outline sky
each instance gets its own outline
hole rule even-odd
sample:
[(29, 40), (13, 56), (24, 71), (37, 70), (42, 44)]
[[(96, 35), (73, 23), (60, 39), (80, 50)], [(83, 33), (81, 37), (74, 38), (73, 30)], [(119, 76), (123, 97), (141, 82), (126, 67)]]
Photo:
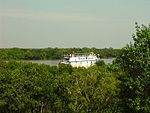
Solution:
[(10, 48), (14, 47), (23, 48), (42, 48), (53, 47), (64, 48), (81, 47), (110, 48), (108, 47), (117, 48), (121, 48), (125, 46), (132, 41), (132, 36), (135, 31), (135, 22), (138, 22), (140, 26), (141, 24), (148, 25), (150, 22), (150, 0), (0, 0), (0, 48)]

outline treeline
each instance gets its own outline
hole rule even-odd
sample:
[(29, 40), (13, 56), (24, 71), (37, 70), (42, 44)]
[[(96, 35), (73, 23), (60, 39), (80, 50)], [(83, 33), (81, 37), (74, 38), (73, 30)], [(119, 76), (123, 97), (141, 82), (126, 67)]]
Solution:
[(61, 59), (65, 56), (63, 55), (69, 54), (74, 52), (77, 53), (86, 53), (93, 52), (98, 55), (100, 56), (98, 57), (105, 58), (110, 58), (117, 57), (119, 55), (120, 51), (120, 49), (106, 48), (102, 49), (90, 48), (51, 48), (35, 49), (31, 49), (15, 48), (9, 48), (5, 49), (0, 49), (0, 60), (54, 60)]

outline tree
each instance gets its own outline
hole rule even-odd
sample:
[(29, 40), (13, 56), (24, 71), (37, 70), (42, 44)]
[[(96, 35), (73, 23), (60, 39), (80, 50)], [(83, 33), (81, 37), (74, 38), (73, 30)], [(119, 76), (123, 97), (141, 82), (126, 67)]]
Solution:
[(98, 66), (102, 66), (106, 64), (105, 63), (104, 60), (100, 60), (96, 62), (97, 67)]
[(121, 55), (117, 58), (117, 61), (124, 73), (124, 76), (121, 76), (121, 80), (122, 82), (120, 95), (121, 99), (121, 105), (123, 106), (124, 112), (133, 113), (149, 113), (150, 111), (150, 25), (147, 27), (143, 25), (142, 26), (138, 26), (137, 22), (136, 24), (136, 34), (133, 35), (133, 39), (134, 43), (132, 45), (131, 43), (124, 48), (123, 47)]

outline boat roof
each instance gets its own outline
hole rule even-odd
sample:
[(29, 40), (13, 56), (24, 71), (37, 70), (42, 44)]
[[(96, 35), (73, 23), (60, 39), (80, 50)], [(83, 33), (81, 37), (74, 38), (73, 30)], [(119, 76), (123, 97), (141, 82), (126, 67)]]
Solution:
[(88, 52), (90, 53), (74, 53), (72, 54), (78, 55), (82, 55), (91, 54), (95, 54), (92, 52)]

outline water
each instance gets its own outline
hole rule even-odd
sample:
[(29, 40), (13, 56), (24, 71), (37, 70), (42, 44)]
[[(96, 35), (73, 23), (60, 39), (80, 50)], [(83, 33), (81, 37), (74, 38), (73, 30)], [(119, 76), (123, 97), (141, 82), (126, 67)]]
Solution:
[(110, 58), (104, 59), (104, 58), (100, 60), (102, 60), (106, 63), (104, 64), (112, 64), (113, 60), (115, 60), (115, 58)]
[(27, 61), (29, 62), (41, 64), (44, 64), (54, 66), (59, 64), (60, 60), (29, 60), (31, 61)]
[[(31, 62), (41, 64), (52, 65), (50, 66), (58, 65), (61, 60), (32, 60), (27, 62)], [(100, 59), (102, 60), (106, 63), (104, 64), (112, 64), (112, 60), (113, 62), (114, 58), (109, 58), (107, 59)]]

